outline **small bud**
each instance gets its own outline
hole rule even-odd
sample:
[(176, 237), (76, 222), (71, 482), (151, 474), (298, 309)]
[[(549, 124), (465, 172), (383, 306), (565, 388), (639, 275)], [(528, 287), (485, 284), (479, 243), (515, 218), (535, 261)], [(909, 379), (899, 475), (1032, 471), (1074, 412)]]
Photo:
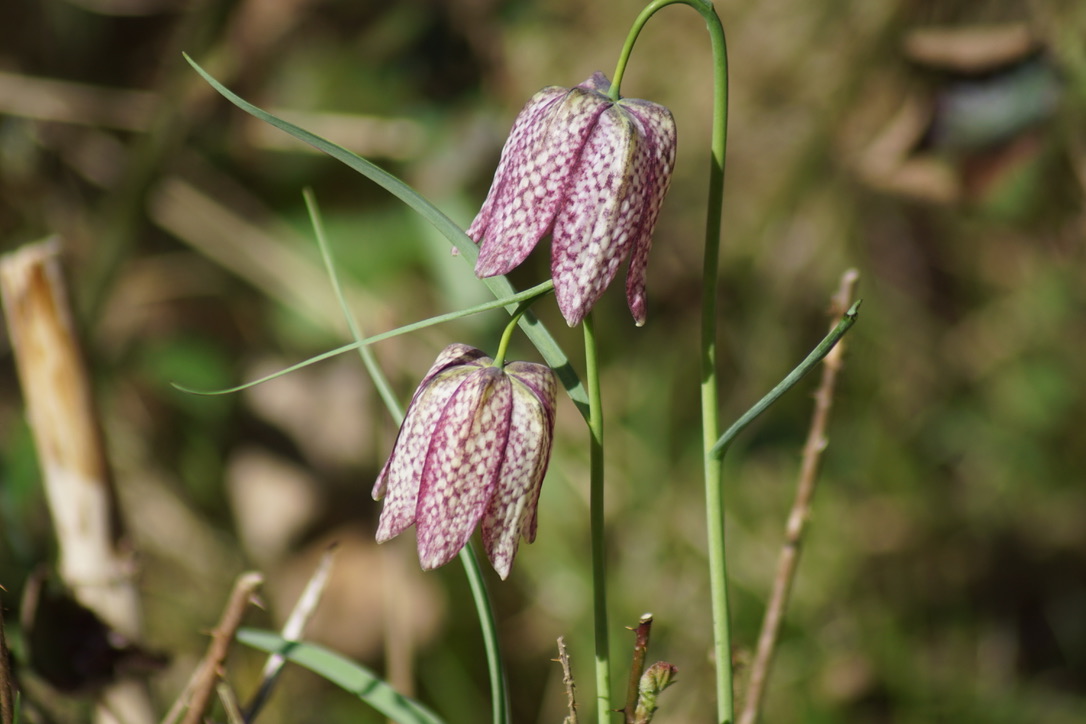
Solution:
[(649, 724), (657, 710), (657, 698), (659, 694), (673, 683), (677, 674), (677, 668), (672, 664), (661, 661), (650, 666), (642, 675), (639, 685), (638, 699), (633, 720), (635, 724)]

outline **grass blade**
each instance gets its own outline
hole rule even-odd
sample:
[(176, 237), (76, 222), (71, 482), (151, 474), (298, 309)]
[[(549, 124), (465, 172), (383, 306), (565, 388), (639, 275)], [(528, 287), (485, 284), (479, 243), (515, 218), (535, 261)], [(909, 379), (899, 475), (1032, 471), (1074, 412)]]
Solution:
[[(269, 113), (246, 101), (222, 85), (186, 54), (185, 59), (221, 95), (242, 110), (327, 154), (381, 186), (422, 216), (455, 246), (466, 261), (473, 265), (478, 255), (478, 247), (457, 224), (424, 197), (400, 179), (369, 161), (346, 149)], [(521, 318), (520, 326), (555, 373), (580, 412), (587, 419), (588, 404), (586, 391), (567, 356), (543, 324), (529, 312)], [(512, 296), (516, 291), (506, 277), (498, 276), (481, 280), (497, 298)], [(511, 304), (507, 309), (511, 314), (516, 308)]]
[(274, 653), (310, 670), (351, 693), (389, 718), (401, 724), (444, 724), (443, 720), (420, 703), (399, 693), (368, 669), (346, 658), (323, 647), (308, 643), (288, 641), (275, 632), (248, 629), (240, 629), (236, 639), (250, 646), (270, 653)]

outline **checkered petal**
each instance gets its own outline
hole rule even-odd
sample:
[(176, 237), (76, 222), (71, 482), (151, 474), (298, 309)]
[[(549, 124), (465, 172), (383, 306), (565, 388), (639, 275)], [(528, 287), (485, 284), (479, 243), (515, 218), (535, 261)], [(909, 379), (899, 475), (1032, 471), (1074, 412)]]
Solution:
[(472, 372), (450, 397), (432, 432), (420, 483), (415, 517), (419, 558), (423, 570), (430, 570), (449, 562), (467, 542), (495, 493), (506, 450), (513, 406), (510, 379), (497, 367), (485, 367)]
[(565, 196), (571, 172), (582, 152), (586, 138), (600, 115), (612, 103), (605, 95), (580, 87), (566, 89), (551, 87), (537, 93), (521, 112), (507, 141), (490, 191), (482, 209), (468, 230), (468, 235), (481, 244), (474, 273), (481, 278), (507, 273), (525, 259), (540, 239), (549, 232)]
[(637, 99), (610, 100), (610, 82), (599, 72), (584, 82), (568, 91), (553, 87), (542, 90), (523, 109), (505, 146), (490, 192), (467, 233), (481, 245), (475, 273), (481, 278), (505, 273), (521, 263), (544, 234), (552, 233), (552, 274), (558, 306), (570, 327), (580, 323), (613, 280), (620, 265), (628, 258), (627, 300), (638, 327), (646, 322), (645, 274), (653, 229), (671, 178), (675, 157), (675, 123), (669, 110), (657, 104)]
[(479, 350), (463, 345), (450, 345), (439, 356), (414, 395), (391, 454), (373, 489), (374, 499), (385, 498), (377, 534), (377, 542), (384, 542), (415, 524), (420, 563), (425, 571), (446, 564), (462, 549), (481, 520), (486, 552), (502, 578), (508, 576), (521, 536), (530, 542), (535, 538), (537, 499), (549, 459), (554, 424), (557, 383), (554, 373), (544, 365), (516, 361), (500, 369)]
[(613, 279), (621, 262), (629, 254), (633, 218), (640, 211), (641, 179), (630, 174), (637, 149), (634, 125), (629, 116), (612, 106), (599, 120), (588, 140), (580, 162), (574, 172), (569, 193), (555, 223), (552, 239), (552, 274), (558, 306), (570, 327), (578, 325)]
[(623, 100), (616, 105), (629, 114), (637, 129), (638, 141), (632, 174), (641, 179), (640, 213), (634, 221), (632, 233), (632, 251), (627, 278), (627, 298), (629, 307), (637, 326), (643, 326), (646, 320), (645, 277), (652, 237), (660, 209), (669, 188), (676, 157), (676, 128), (673, 116), (666, 107), (646, 101), (634, 99)]
[(432, 432), (449, 399), (469, 374), (492, 361), (481, 351), (462, 344), (453, 344), (442, 351), (413, 396), (390, 456), (379, 474), (372, 492), (374, 500), (385, 499), (376, 537), (378, 542), (384, 542), (399, 534), (414, 522), (419, 483)]
[(553, 372), (546, 366), (523, 362), (515, 362), (507, 365), (506, 372), (512, 383), (512, 412), (504, 461), (499, 475), (497, 488), (487, 508), (481, 527), (484, 548), (493, 566), (503, 580), (508, 577), (521, 537), (530, 543), (535, 539), (538, 498), (549, 461), (554, 424), (557, 384)]

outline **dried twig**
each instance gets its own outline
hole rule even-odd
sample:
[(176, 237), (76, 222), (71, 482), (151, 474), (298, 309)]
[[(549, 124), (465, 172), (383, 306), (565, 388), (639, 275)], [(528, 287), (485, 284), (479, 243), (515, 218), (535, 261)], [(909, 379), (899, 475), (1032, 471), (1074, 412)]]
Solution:
[[(333, 544), (325, 551), (316, 569), (281, 631), (283, 638), (288, 641), (296, 641), (300, 640), (309, 621), (318, 606), (330, 576), (333, 558), (337, 545)], [(247, 722), (252, 722), (266, 702), (287, 660), (283, 655), (274, 652), (269, 657), (263, 669), (260, 686), (245, 710), (243, 719)]]
[[(837, 375), (841, 368), (844, 345), (842, 339), (825, 359), (820, 384), (815, 396), (815, 404), (808, 436), (804, 447), (796, 494), (786, 527), (785, 540), (780, 554), (773, 588), (762, 626), (747, 688), (743, 711), (738, 724), (755, 724), (758, 719), (773, 655), (797, 568), (803, 534), (810, 512), (821, 455), (827, 446), (826, 429), (832, 404)], [(847, 270), (832, 301), (832, 318), (837, 319), (849, 308), (859, 276), (855, 270)]]
[(184, 691), (163, 720), (163, 724), (174, 724), (187, 705), (187, 711), (181, 724), (198, 724), (210, 702), (222, 672), (222, 667), (236, 632), (241, 624), (245, 611), (263, 581), (263, 576), (256, 572), (248, 572), (239, 576), (218, 624), (211, 634), (212, 639), (204, 658), (196, 669)]
[[(46, 496), (59, 546), (58, 573), (77, 601), (100, 618), (108, 626), (130, 640), (138, 640), (141, 627), (140, 601), (134, 581), (133, 553), (125, 541), (122, 520), (91, 393), (91, 387), (77, 339), (59, 259), (59, 245), (55, 240), (32, 244), (0, 259), (0, 288), (28, 416), (39, 457)], [(155, 721), (148, 691), (141, 682), (120, 679), (104, 688), (98, 696), (98, 721), (146, 724)]]
[(14, 698), (15, 686), (10, 663), (4, 625), (2, 599), (0, 599), (0, 724), (14, 724)]
[(578, 724), (578, 718), (576, 705), (575, 688), (575, 682), (572, 673), (570, 661), (564, 638), (560, 636), (557, 640), (557, 644), (559, 653), (559, 661), (562, 667), (563, 673), (563, 682), (567, 695), (567, 705), (569, 713), (563, 720), (563, 724)]
[(648, 649), (653, 618), (651, 613), (645, 613), (640, 617), (639, 624), (635, 630), (635, 641), (628, 681), (627, 694), (623, 711), (625, 720), (628, 724), (633, 721), (639, 694), (641, 677), (644, 671), (644, 667)]

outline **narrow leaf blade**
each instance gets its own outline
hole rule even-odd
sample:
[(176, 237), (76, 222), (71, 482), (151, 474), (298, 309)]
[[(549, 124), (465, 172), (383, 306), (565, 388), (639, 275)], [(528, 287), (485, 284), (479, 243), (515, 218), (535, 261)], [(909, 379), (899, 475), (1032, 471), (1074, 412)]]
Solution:
[[(398, 178), (369, 161), (348, 150), (267, 112), (243, 99), (222, 85), (186, 54), (185, 59), (218, 93), (242, 110), (329, 155), (381, 186), (425, 218), (456, 247), (467, 262), (473, 266), (478, 255), (478, 248), (460, 227), (424, 197)], [(588, 403), (586, 390), (564, 352), (546, 328), (530, 312), (521, 318), (520, 326), (546, 361), (555, 371), (564, 387), (580, 412), (587, 419)], [(512, 296), (516, 291), (504, 275), (481, 280), (497, 298)], [(507, 311), (513, 312), (516, 307), (510, 306)]]
[(399, 693), (368, 669), (338, 654), (318, 645), (289, 641), (274, 632), (249, 629), (240, 629), (237, 635), (238, 640), (254, 648), (277, 654), (312, 671), (356, 696), (389, 718), (401, 724), (444, 724), (443, 720), (420, 703)]

